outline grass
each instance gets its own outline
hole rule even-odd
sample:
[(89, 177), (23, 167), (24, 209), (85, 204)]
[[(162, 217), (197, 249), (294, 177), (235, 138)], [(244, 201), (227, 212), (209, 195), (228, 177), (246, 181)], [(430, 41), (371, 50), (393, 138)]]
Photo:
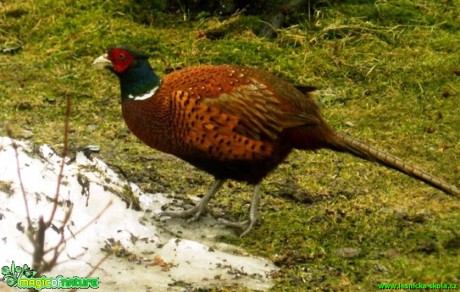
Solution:
[[(384, 1), (348, 1), (322, 6), (310, 23), (306, 15), (298, 14), (299, 23), (279, 31), (278, 38), (271, 40), (259, 39), (253, 31), (262, 26), (257, 17), (240, 15), (231, 21), (231, 28), (220, 39), (199, 38), (200, 32), (225, 28), (225, 24), (214, 17), (183, 22), (182, 14), (166, 15), (159, 13), (152, 4), (146, 11), (134, 1), (5, 1), (0, 4), (0, 48), (10, 48), (23, 43), (23, 48), (15, 54), (0, 53), (0, 134), (5, 135), (8, 125), (19, 139), (28, 131), (34, 133), (30, 139), (37, 143), (47, 143), (56, 148), (61, 148), (66, 95), (72, 99), (70, 143), (71, 150), (91, 144), (101, 145), (100, 156), (112, 165), (118, 166), (135, 182), (148, 191), (174, 192), (183, 196), (204, 193), (213, 179), (175, 158), (148, 148), (127, 132), (120, 111), (118, 82), (112, 75), (92, 69), (91, 61), (115, 43), (129, 44), (149, 53), (152, 64), (160, 74), (165, 68), (205, 64), (237, 64), (255, 67), (271, 72), (296, 84), (317, 86), (325, 118), (336, 128), (389, 151), (414, 163), (456, 185), (460, 183), (460, 106), (460, 58), (459, 1), (388, 0)], [(264, 181), (262, 188), (264, 195), (260, 207), (261, 224), (245, 238), (231, 237), (221, 239), (242, 247), (254, 254), (270, 258), (280, 266), (273, 290), (375, 290), (378, 283), (460, 283), (458, 268), (460, 261), (460, 202), (421, 183), (390, 170), (345, 155), (322, 151), (316, 154), (294, 151), (284, 163)], [(231, 181), (211, 205), (221, 208), (234, 219), (244, 219), (251, 188)], [(357, 252), (350, 256), (343, 252), (344, 247)]]

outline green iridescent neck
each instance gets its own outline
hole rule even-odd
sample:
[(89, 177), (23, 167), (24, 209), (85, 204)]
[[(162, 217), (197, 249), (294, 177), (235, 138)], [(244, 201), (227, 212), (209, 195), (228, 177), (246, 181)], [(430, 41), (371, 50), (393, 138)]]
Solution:
[(153, 94), (159, 87), (161, 83), (161, 80), (155, 73), (146, 59), (142, 58), (141, 59), (137, 59), (135, 64), (134, 64), (128, 69), (122, 73), (117, 74), (118, 78), (119, 77), (121, 89), (121, 97), (122, 101), (127, 100), (143, 100), (148, 98), (149, 93)]

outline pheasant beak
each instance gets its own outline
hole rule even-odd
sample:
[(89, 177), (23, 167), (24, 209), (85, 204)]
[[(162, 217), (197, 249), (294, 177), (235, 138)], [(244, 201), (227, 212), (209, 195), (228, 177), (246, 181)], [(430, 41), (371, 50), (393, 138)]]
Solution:
[(98, 68), (112, 68), (113, 66), (112, 62), (108, 59), (108, 55), (106, 54), (100, 56), (93, 61), (92, 65)]

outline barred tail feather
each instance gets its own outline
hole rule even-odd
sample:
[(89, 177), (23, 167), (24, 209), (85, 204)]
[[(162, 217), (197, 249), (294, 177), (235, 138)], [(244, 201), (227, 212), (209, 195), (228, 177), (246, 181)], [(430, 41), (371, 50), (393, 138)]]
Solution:
[(335, 133), (330, 136), (327, 142), (327, 147), (331, 149), (343, 152), (346, 152), (366, 160), (376, 162), (411, 176), (428, 184), (453, 196), (460, 198), (460, 190), (455, 186), (446, 182), (439, 178), (406, 162), (400, 158), (379, 149), (343, 133)]

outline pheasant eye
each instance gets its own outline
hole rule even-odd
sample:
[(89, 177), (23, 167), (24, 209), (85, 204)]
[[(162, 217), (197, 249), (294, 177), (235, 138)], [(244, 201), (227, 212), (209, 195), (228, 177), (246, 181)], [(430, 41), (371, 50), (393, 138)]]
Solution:
[(124, 53), (120, 53), (118, 56), (119, 60), (123, 60), (122, 61), (126, 59), (126, 57)]

